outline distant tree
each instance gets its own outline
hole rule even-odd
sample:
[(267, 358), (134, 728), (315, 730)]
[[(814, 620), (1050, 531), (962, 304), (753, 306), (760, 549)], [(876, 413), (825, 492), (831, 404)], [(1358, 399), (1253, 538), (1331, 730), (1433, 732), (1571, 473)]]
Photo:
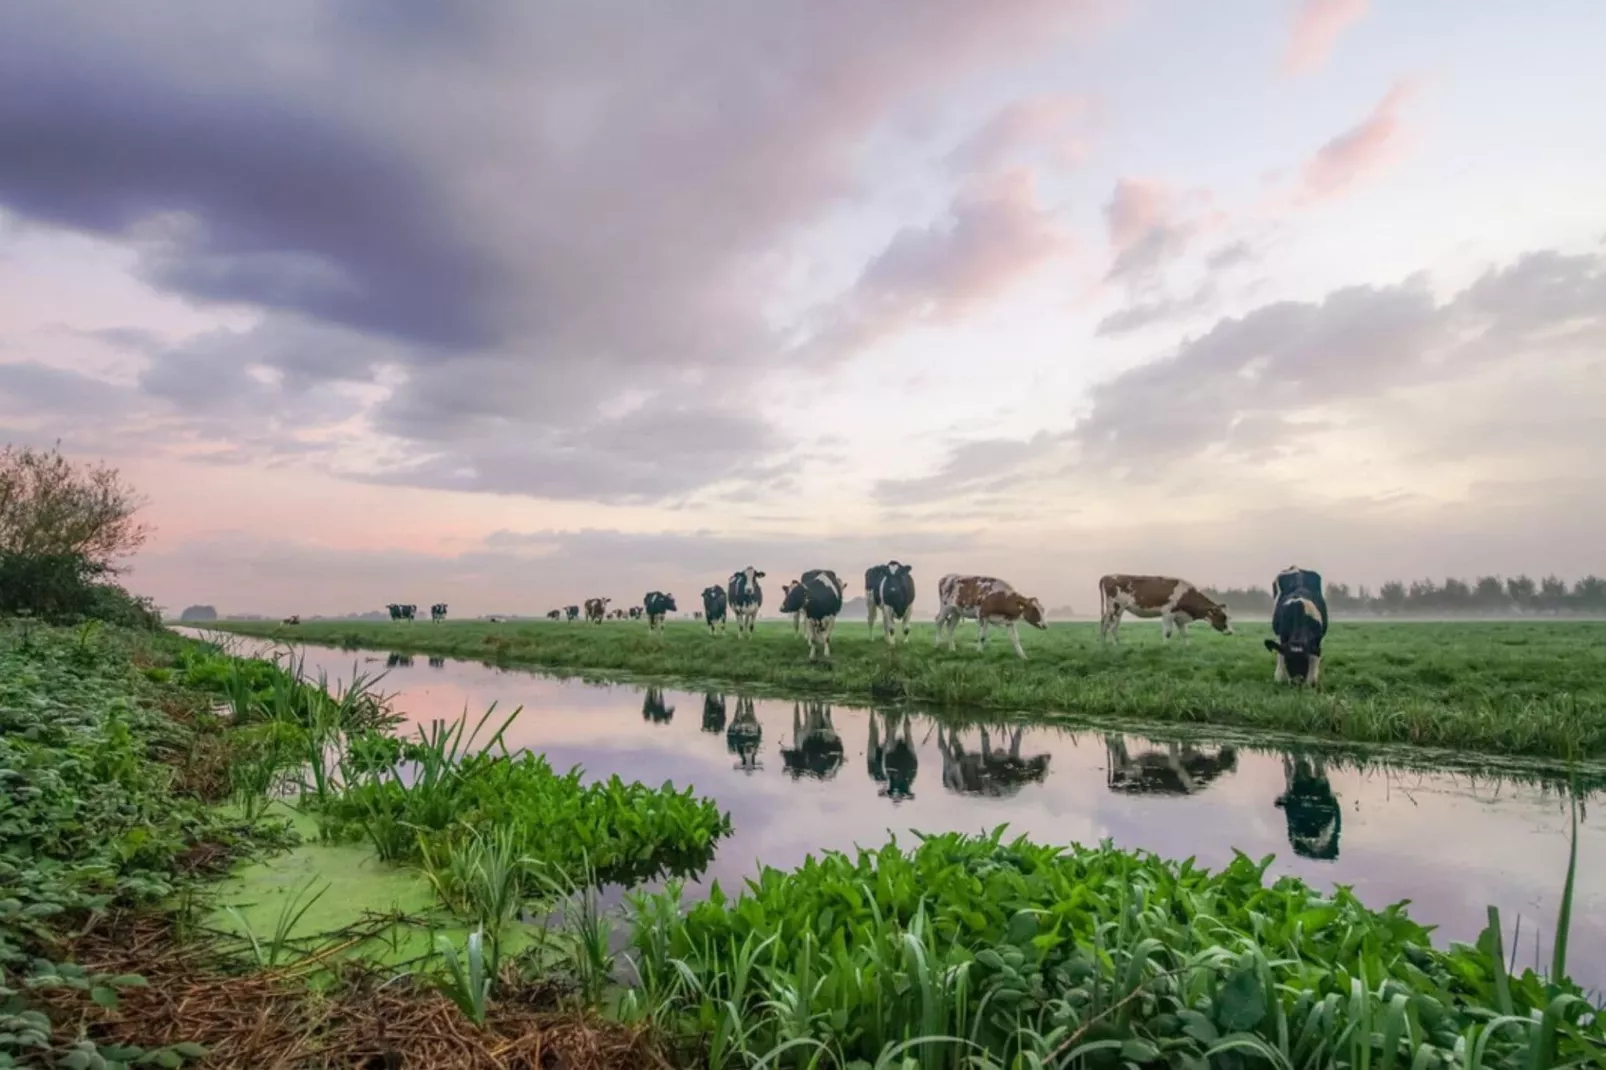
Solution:
[(180, 622), (203, 621), (215, 621), (219, 618), (215, 607), (208, 605), (192, 605), (184, 609), (179, 616)]
[(1378, 600), (1383, 611), (1389, 613), (1399, 613), (1405, 609), (1408, 601), (1408, 593), (1404, 584), (1399, 581), (1389, 581), (1380, 588)]
[(1465, 612), (1472, 606), (1472, 589), (1465, 581), (1448, 576), (1439, 591), (1440, 608), (1450, 612)]
[(1541, 580), (1535, 601), (1537, 608), (1543, 612), (1556, 613), (1566, 606), (1568, 590), (1564, 581), (1556, 576), (1550, 575)]
[(1496, 576), (1485, 576), (1478, 579), (1472, 593), (1472, 601), (1478, 608), (1487, 612), (1496, 612), (1508, 608), (1510, 604), (1505, 584)]
[(1325, 596), (1331, 611), (1341, 613), (1352, 613), (1359, 609), (1363, 608), (1363, 603), (1351, 590), (1347, 584), (1336, 582), (1326, 586)]
[(1533, 608), (1536, 595), (1536, 585), (1533, 579), (1524, 574), (1506, 579), (1506, 589), (1508, 597), (1512, 606), (1520, 611), (1527, 611)]
[(0, 453), (0, 553), (32, 558), (73, 556), (81, 558), (97, 571), (111, 570), (115, 560), (130, 555), (144, 543), (149, 531), (135, 516), (142, 503), (116, 470), (101, 464), (74, 464), (60, 453), (59, 446), (46, 450), (8, 445)]
[(1413, 612), (1423, 612), (1438, 608), (1441, 602), (1440, 591), (1432, 579), (1411, 582), (1407, 595), (1407, 608)]
[(1575, 609), (1580, 612), (1599, 613), (1606, 610), (1606, 580), (1591, 574), (1577, 581), (1574, 586), (1571, 598)]

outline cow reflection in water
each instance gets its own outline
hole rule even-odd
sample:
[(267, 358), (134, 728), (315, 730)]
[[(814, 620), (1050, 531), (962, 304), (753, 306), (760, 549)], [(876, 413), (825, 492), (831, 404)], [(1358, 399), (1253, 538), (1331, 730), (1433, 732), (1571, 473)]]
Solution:
[(429, 667), (433, 669), (443, 669), (445, 665), (445, 658), (440, 656), (429, 656), (428, 661)]
[(845, 748), (832, 723), (830, 705), (822, 702), (808, 701), (794, 704), (792, 747), (783, 745), (780, 749), (786, 771), (795, 780), (805, 776), (822, 780), (832, 779), (844, 762)]
[(725, 730), (727, 719), (727, 706), (725, 696), (721, 694), (709, 692), (704, 694), (702, 724), (702, 731), (713, 734), (719, 733)]
[(954, 793), (998, 798), (1013, 797), (1029, 782), (1041, 783), (1046, 776), (1051, 755), (1044, 753), (1024, 759), (1020, 756), (1023, 726), (1008, 727), (1009, 745), (1007, 750), (994, 750), (988, 727), (980, 728), (980, 751), (967, 752), (960, 739), (961, 730), (938, 724), (937, 741), (943, 764), (942, 777), (945, 788)]
[(1147, 750), (1133, 756), (1129, 754), (1124, 737), (1107, 734), (1105, 740), (1107, 755), (1107, 787), (1114, 792), (1153, 795), (1191, 795), (1201, 791), (1223, 774), (1236, 771), (1236, 747), (1223, 746), (1213, 752), (1200, 750), (1189, 744), (1168, 743), (1165, 750)]
[(738, 757), (738, 764), (734, 767), (750, 774), (762, 768), (762, 764), (758, 759), (759, 748), (762, 738), (762, 727), (755, 716), (752, 698), (738, 696), (735, 715), (726, 731), (727, 750)]
[(666, 705), (662, 689), (650, 686), (646, 691), (642, 711), (643, 720), (658, 724), (668, 724), (672, 720), (676, 707)]
[(918, 757), (911, 739), (911, 719), (908, 713), (869, 714), (869, 736), (866, 753), (869, 776), (879, 784), (878, 796), (891, 798), (896, 803), (913, 798), (912, 786), (918, 770)]
[(388, 654), (386, 663), (388, 668), (407, 667), (412, 667), (413, 663), (413, 656), (404, 654), (392, 652)]
[(1289, 841), (1296, 854), (1309, 859), (1329, 861), (1338, 858), (1341, 823), (1341, 808), (1333, 792), (1322, 760), (1284, 754), (1285, 792), (1275, 800), (1275, 805), (1284, 811)]

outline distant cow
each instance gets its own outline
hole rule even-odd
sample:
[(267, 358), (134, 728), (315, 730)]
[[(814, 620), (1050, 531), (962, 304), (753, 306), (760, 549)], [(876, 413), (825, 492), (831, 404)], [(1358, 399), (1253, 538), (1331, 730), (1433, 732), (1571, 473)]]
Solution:
[(718, 585), (711, 585), (700, 592), (703, 606), (703, 618), (709, 627), (710, 633), (714, 633), (716, 624), (720, 633), (725, 632), (728, 602), (726, 592)]
[(739, 636), (751, 637), (763, 599), (762, 589), (758, 581), (767, 574), (750, 566), (731, 575), (727, 590), (729, 611), (736, 617)]
[(607, 603), (612, 600), (606, 597), (586, 599), (584, 603), (586, 622), (600, 624), (604, 618)]
[(1203, 619), (1224, 636), (1233, 634), (1226, 607), (1209, 597), (1188, 581), (1174, 577), (1149, 575), (1110, 574), (1100, 577), (1100, 637), (1118, 643), (1118, 630), (1123, 612), (1144, 619), (1161, 618), (1164, 638), (1168, 640), (1175, 628), (1185, 640), (1187, 624)]
[(1027, 658), (1020, 642), (1017, 626), (1021, 620), (1034, 627), (1046, 630), (1045, 612), (1038, 599), (1022, 595), (1006, 582), (992, 577), (947, 574), (939, 580), (939, 611), (937, 617), (936, 642), (940, 645), (946, 628), (949, 650), (954, 649), (957, 625), (961, 619), (977, 619), (979, 628), (977, 650), (983, 650), (989, 624), (1000, 624), (1008, 630), (1016, 654), (1023, 659)]
[[(780, 612), (785, 616), (789, 616), (793, 622), (795, 635), (801, 634), (802, 608), (803, 595), (798, 581), (790, 581), (782, 584), (781, 595)], [(793, 594), (796, 589), (797, 595)]]
[(564, 608), (564, 614), (566, 619), (571, 622), (575, 621), (579, 616), (580, 610), (579, 606), (571, 605)]
[(288, 625), (299, 625), (300, 621), (299, 615), (293, 615), (283, 619), (281, 624)]
[(667, 613), (677, 611), (677, 606), (673, 595), (656, 591), (645, 594), (644, 603), (649, 630), (661, 630), (663, 626)]
[(546, 618), (550, 620), (556, 621), (561, 619), (563, 614), (561, 610), (555, 609), (550, 611), (546, 614)]
[(830, 638), (836, 618), (842, 607), (844, 586), (835, 572), (826, 568), (806, 571), (797, 583), (788, 586), (786, 596), (781, 606), (782, 613), (792, 613), (804, 622), (811, 660), (816, 657), (816, 644), (822, 645), (825, 656), (830, 658)]
[(639, 606), (633, 606), (628, 609), (628, 617), (632, 620), (637, 620), (642, 618), (643, 614), (643, 608)]
[(911, 566), (894, 561), (868, 569), (865, 575), (866, 600), (868, 608), (868, 623), (872, 637), (878, 610), (882, 613), (886, 642), (895, 643), (894, 622), (901, 622), (904, 641), (908, 641), (910, 618), (915, 597), (915, 585), (911, 573)]
[(438, 603), (431, 606), (431, 616), (432, 622), (439, 622), (443, 620), (447, 617), (448, 606), (444, 603)]
[(1291, 566), (1275, 576), (1272, 591), (1275, 600), (1271, 625), (1277, 638), (1264, 640), (1266, 648), (1278, 655), (1274, 678), (1279, 683), (1292, 681), (1315, 686), (1318, 682), (1323, 641), (1328, 627), (1328, 610), (1323, 593), (1321, 576), (1316, 572)]
[(388, 604), (388, 608), (392, 621), (401, 620), (411, 621), (415, 619), (417, 605), (411, 604)]

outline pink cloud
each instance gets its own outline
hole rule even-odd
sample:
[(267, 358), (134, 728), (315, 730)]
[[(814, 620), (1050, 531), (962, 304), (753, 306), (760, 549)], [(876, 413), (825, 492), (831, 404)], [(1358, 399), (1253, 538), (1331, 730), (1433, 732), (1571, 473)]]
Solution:
[(1323, 65), (1340, 35), (1368, 12), (1368, 0), (1303, 0), (1282, 60), (1282, 69), (1285, 74), (1296, 76), (1312, 73)]
[(1365, 120), (1324, 144), (1304, 166), (1299, 201), (1308, 202), (1341, 195), (1356, 183), (1375, 173), (1398, 154), (1404, 141), (1400, 111), (1416, 91), (1416, 83), (1407, 79), (1396, 83)]
[(1114, 259), (1109, 272), (1109, 278), (1124, 277), (1140, 281), (1151, 278), (1167, 264), (1182, 254), (1199, 234), (1225, 222), (1226, 214), (1215, 208), (1209, 191), (1198, 189), (1180, 192), (1161, 181), (1139, 178), (1123, 178), (1118, 181), (1104, 212)]
[(1086, 156), (1086, 142), (1077, 129), (1086, 119), (1092, 102), (1086, 96), (1061, 94), (1018, 100), (1006, 105), (979, 127), (950, 153), (949, 161), (962, 171), (979, 172), (997, 169), (1019, 154), (1043, 150), (1058, 167), (1076, 166)]

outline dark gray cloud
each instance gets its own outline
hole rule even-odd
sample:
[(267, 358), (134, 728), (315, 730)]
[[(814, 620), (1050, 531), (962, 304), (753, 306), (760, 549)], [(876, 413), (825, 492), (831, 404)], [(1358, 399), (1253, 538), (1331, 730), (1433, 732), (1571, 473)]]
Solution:
[[(675, 405), (700, 384), (739, 397), (769, 370), (798, 360), (764, 316), (787, 241), (856, 191), (859, 146), (899, 109), (996, 61), (1052, 47), (1103, 0), (1030, 0), (984, 15), (964, 0), (868, 7), (839, 0), (693, 5), (432, 5), (367, 1), (332, 8), (306, 0), (224, 10), (192, 0), (156, 0), (113, 16), (90, 0), (59, 0), (0, 11), (0, 207), (33, 221), (99, 235), (129, 246), (150, 282), (192, 300), (267, 310), (269, 318), (246, 336), (156, 357), (145, 388), (172, 404), (218, 403), (229, 388), (256, 407), (262, 370), (284, 376), (283, 403), (301, 402), (294, 385), (387, 375), (398, 387), (376, 414), (383, 431), (424, 437), (441, 461), (393, 470), (396, 478), (473, 470), (487, 421), (533, 426), (538, 434), (580, 436), (620, 396), (664, 392)], [(929, 310), (911, 288), (967, 286), (974, 277), (919, 276), (920, 249), (909, 246), (883, 268), (878, 293), (917, 317)], [(632, 488), (636, 470), (598, 461), (595, 479), (619, 470)]]

